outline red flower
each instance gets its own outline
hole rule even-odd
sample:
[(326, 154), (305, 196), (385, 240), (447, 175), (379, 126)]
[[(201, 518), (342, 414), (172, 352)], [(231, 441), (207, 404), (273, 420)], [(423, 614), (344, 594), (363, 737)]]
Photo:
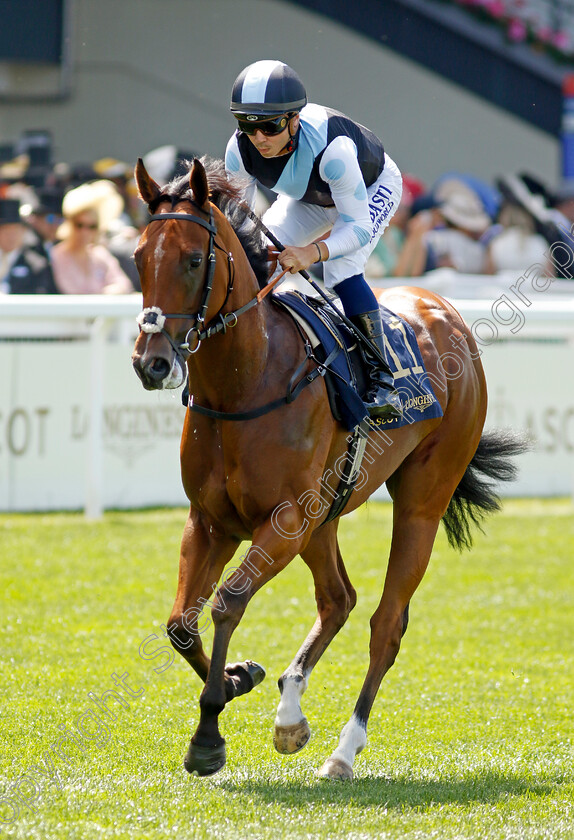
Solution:
[(521, 42), (525, 40), (527, 36), (527, 28), (524, 22), (519, 19), (515, 18), (510, 20), (507, 31), (507, 35), (510, 40), (514, 42)]
[(501, 0), (488, 0), (484, 4), (485, 9), (492, 17), (497, 18), (505, 18), (506, 12), (505, 3)]

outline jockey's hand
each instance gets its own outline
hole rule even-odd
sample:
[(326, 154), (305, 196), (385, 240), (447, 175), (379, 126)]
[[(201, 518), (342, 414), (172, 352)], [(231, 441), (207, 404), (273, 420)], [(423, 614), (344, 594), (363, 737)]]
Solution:
[(274, 246), (270, 246), (267, 248), (268, 256), (268, 266), (269, 276), (273, 275), (276, 269), (277, 265), (278, 256), (279, 252)]
[(302, 247), (288, 246), (278, 254), (278, 260), (282, 267), (289, 269), (290, 273), (294, 274), (307, 269), (313, 264), (318, 261), (318, 253), (317, 248), (314, 243)]

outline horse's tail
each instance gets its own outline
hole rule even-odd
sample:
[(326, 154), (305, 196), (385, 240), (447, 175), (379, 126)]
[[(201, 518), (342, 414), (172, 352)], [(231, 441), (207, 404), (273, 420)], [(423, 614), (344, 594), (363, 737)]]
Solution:
[(484, 433), (476, 451), (454, 493), (447, 509), (442, 519), (444, 524), (449, 544), (461, 551), (472, 546), (472, 530), (474, 526), (482, 530), (481, 524), (486, 515), (498, 511), (501, 507), (501, 501), (496, 491), (497, 482), (514, 480), (517, 474), (517, 467), (512, 458), (529, 450), (530, 444), (526, 437), (511, 431), (496, 430)]

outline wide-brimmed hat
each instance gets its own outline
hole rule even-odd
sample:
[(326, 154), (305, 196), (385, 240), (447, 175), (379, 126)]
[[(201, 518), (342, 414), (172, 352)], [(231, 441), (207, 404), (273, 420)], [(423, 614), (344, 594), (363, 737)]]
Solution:
[(108, 179), (117, 178), (130, 178), (133, 172), (133, 166), (127, 163), (111, 157), (106, 157), (98, 160), (93, 163), (93, 170), (102, 178)]
[(474, 233), (482, 233), (491, 225), (491, 220), (484, 208), (479, 198), (470, 191), (453, 191), (440, 205), (439, 209), (443, 217), (452, 224), (464, 230)]
[(8, 161), (5, 161), (0, 164), (0, 179), (4, 181), (13, 182), (18, 182), (24, 178), (29, 167), (29, 159), (28, 155), (22, 154)]
[(92, 210), (96, 215), (98, 220), (98, 227), (101, 232), (105, 231), (110, 227), (112, 222), (118, 218), (124, 208), (124, 200), (113, 183), (107, 180), (96, 180), (81, 185), (66, 193), (62, 202), (62, 210), (65, 220), (57, 232), (58, 238), (64, 238), (68, 236), (70, 231), (70, 220), (81, 213)]
[(144, 165), (149, 175), (153, 179), (159, 184), (166, 184), (172, 177), (177, 157), (177, 147), (174, 145), (166, 145), (156, 148), (144, 155), (143, 159)]
[(0, 225), (13, 224), (22, 224), (23, 221), (20, 215), (20, 203), (18, 199), (6, 198), (0, 200)]
[(143, 158), (144, 165), (149, 175), (159, 184), (167, 184), (171, 179), (188, 173), (190, 163), (193, 159), (201, 157), (200, 153), (191, 149), (181, 149), (174, 145), (165, 145), (152, 150), (146, 154)]
[(552, 214), (550, 209), (551, 197), (544, 186), (531, 177), (524, 174), (520, 175), (508, 174), (497, 179), (496, 183), (506, 201), (522, 208), (532, 217), (541, 233), (544, 225), (553, 222)]

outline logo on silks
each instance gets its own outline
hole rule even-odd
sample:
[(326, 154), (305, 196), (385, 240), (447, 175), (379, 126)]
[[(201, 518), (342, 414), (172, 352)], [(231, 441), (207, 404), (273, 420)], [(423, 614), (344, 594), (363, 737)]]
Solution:
[[(402, 401), (402, 409), (404, 414), (413, 409), (422, 413), (427, 409), (433, 406), (435, 402), (435, 397), (429, 394), (423, 394), (419, 396), (414, 396)], [(389, 426), (393, 426), (397, 427), (404, 424), (399, 422), (403, 418), (397, 417), (369, 417), (368, 421), (372, 427)], [(408, 422), (416, 422), (417, 418), (413, 418)]]
[(407, 411), (411, 409), (415, 409), (422, 412), (435, 402), (435, 397), (428, 395), (422, 395), (420, 396), (413, 397), (403, 402), (403, 411)]

